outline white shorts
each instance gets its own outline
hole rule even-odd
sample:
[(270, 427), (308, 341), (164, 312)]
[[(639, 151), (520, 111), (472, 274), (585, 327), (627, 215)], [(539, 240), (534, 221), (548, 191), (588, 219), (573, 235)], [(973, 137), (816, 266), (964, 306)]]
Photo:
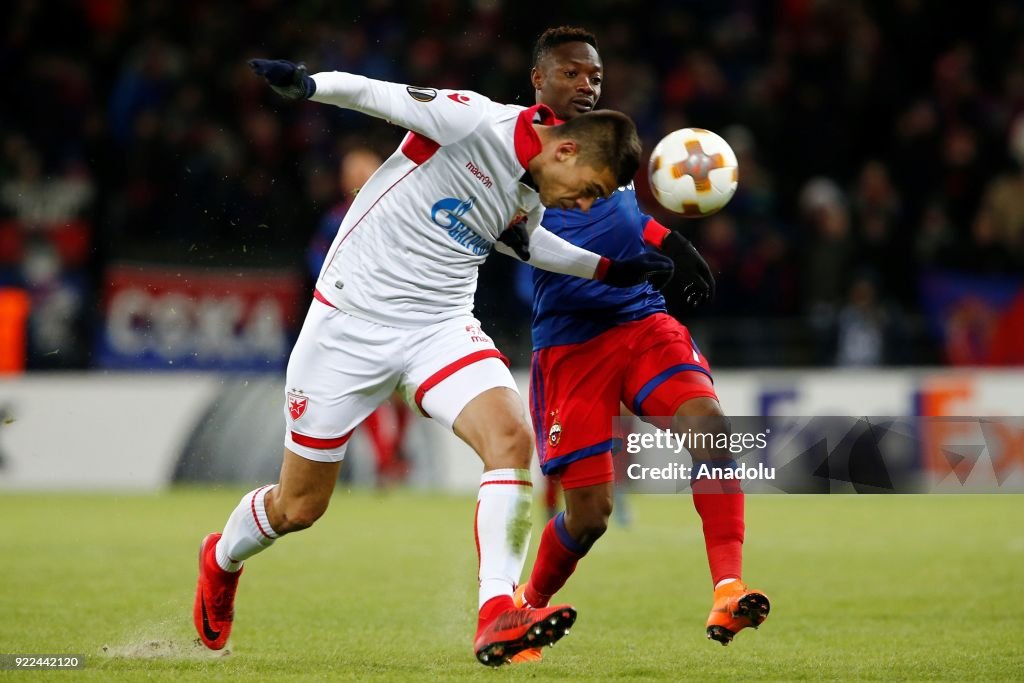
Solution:
[(507, 387), (519, 392), (505, 360), (475, 318), (466, 315), (419, 328), (395, 328), (364, 320), (314, 299), (288, 362), (285, 391), (286, 448), (307, 459), (332, 463), (343, 459), (348, 439), (356, 427), (397, 389), (424, 415), (432, 417), (450, 429), (461, 411), (475, 397), (493, 387)]

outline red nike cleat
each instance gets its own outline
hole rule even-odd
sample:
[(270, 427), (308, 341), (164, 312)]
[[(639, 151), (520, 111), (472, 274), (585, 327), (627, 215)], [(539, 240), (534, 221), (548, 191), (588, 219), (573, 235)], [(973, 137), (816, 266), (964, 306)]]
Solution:
[(715, 590), (713, 607), (706, 623), (707, 638), (719, 642), (724, 646), (729, 644), (740, 630), (750, 627), (755, 629), (769, 616), (770, 604), (768, 597), (762, 592), (748, 589), (744, 583), (737, 580), (728, 583)]
[(479, 632), (474, 645), (476, 656), (482, 664), (495, 667), (508, 663), (511, 658), (525, 650), (552, 645), (568, 633), (577, 616), (575, 609), (566, 605), (544, 608), (510, 608), (500, 613), (484, 627)]
[(231, 631), (233, 619), (233, 605), (239, 577), (242, 572), (226, 572), (216, 563), (215, 552), (216, 544), (221, 537), (221, 533), (212, 533), (205, 537), (200, 546), (199, 555), (199, 571), (193, 612), (194, 624), (203, 644), (213, 650), (220, 650), (225, 646)]
[[(521, 651), (509, 658), (509, 663), (515, 664), (539, 662), (544, 658), (541, 647), (531, 647)], [(515, 590), (513, 596), (513, 605), (518, 608), (531, 607), (525, 597), (525, 590), (528, 584), (521, 584)]]

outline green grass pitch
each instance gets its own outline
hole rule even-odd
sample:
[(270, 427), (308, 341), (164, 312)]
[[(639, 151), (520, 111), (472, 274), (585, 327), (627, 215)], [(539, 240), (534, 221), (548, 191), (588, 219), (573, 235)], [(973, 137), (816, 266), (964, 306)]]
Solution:
[[(285, 538), (249, 563), (240, 586), (229, 654), (212, 653), (195, 644), (191, 618), (198, 542), (205, 533), (219, 528), (244, 489), (180, 490), (158, 496), (4, 494), (0, 499), (4, 531), (0, 536), (0, 653), (85, 654), (86, 669), (58, 674), (68, 681), (151, 680), (295, 680), (701, 680), (1024, 680), (1024, 499), (1020, 496), (748, 496), (747, 505), (746, 579), (772, 597), (772, 614), (759, 631), (743, 631), (728, 648), (704, 639), (703, 624), (710, 606), (711, 590), (698, 519), (688, 496), (633, 496), (631, 527), (612, 526), (560, 596), (580, 611), (571, 635), (546, 653), (543, 663), (490, 670), (476, 663), (470, 648), (475, 622), (475, 557), (471, 498), (394, 492), (382, 495), (338, 490), (326, 516), (311, 530)], [(50, 680), (50, 673), (5, 671), (0, 679)]]

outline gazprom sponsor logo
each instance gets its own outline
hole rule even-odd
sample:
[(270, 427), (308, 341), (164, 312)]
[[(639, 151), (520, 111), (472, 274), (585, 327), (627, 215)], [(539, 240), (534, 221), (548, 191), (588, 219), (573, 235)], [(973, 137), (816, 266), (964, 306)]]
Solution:
[(476, 199), (472, 196), (465, 200), (461, 200), (457, 198), (447, 198), (440, 200), (433, 205), (431, 212), (431, 220), (436, 224), (445, 229), (448, 235), (456, 242), (478, 255), (484, 255), (490, 252), (492, 244), (469, 228), (460, 218), (473, 208)]

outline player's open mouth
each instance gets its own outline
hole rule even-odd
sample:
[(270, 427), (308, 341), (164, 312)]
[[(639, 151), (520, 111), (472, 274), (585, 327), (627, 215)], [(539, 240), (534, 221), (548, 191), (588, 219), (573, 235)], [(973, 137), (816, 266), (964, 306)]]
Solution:
[(579, 111), (589, 111), (593, 109), (594, 103), (592, 100), (585, 98), (578, 98), (573, 100), (572, 99), (572, 103)]

